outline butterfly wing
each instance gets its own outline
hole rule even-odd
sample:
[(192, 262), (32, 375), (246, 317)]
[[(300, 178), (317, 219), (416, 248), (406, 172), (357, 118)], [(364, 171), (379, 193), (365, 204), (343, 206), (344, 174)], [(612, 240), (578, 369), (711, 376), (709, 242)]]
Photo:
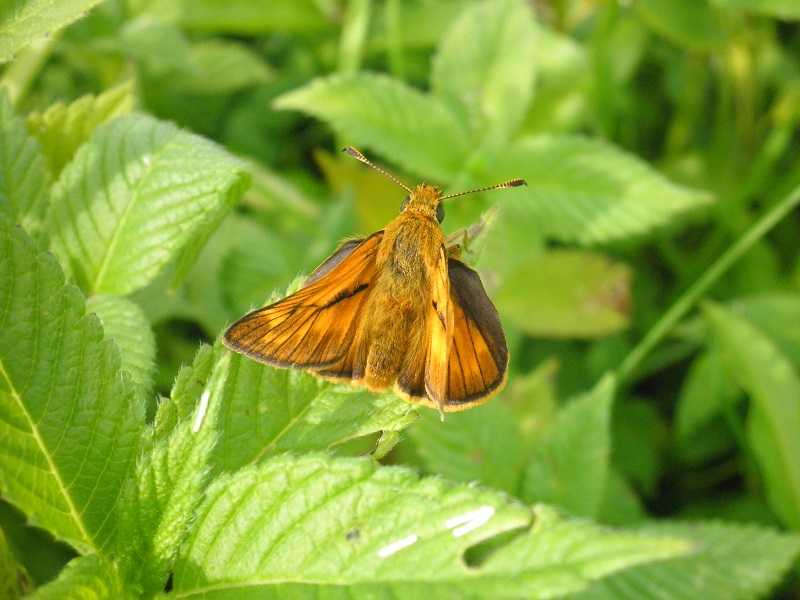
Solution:
[(505, 385), (509, 355), (505, 338), (497, 311), (486, 293), (478, 274), (459, 260), (451, 258), (448, 262), (451, 304), (453, 309), (452, 330), (453, 334), (452, 345), (448, 359), (447, 394), (444, 411), (459, 411), (484, 402), (499, 392)]
[(378, 232), (362, 241), (351, 240), (343, 245), (313, 273), (308, 284), (295, 293), (273, 304), (247, 314), (228, 329), (223, 338), (225, 345), (260, 362), (281, 367), (317, 369), (340, 361), (352, 343), (363, 306), (374, 280), (376, 254), (384, 233)]

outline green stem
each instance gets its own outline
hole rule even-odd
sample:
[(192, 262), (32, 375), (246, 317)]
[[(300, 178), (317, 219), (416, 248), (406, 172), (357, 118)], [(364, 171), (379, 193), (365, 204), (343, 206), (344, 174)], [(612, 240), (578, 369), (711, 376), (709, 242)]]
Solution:
[(617, 370), (617, 375), (620, 381), (628, 380), (644, 358), (692, 308), (696, 303), (722, 276), (736, 261), (789, 213), (800, 204), (800, 185), (782, 201), (778, 203), (735, 242), (673, 305), (651, 329), (620, 365)]
[(339, 47), (339, 61), (338, 72), (348, 74), (356, 73), (360, 69), (371, 11), (372, 4), (371, 0), (350, 0), (346, 6)]
[(0, 86), (6, 89), (12, 106), (17, 107), (20, 101), (24, 97), (43, 66), (49, 58), (56, 40), (54, 36), (49, 36), (30, 44), (20, 51), (17, 56), (7, 67), (0, 81)]

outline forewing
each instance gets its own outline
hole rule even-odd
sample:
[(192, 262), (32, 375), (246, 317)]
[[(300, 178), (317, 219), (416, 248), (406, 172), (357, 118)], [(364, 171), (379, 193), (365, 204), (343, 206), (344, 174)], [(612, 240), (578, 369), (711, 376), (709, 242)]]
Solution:
[(315, 274), (324, 269), (323, 274), (291, 296), (246, 315), (227, 330), (223, 339), (225, 345), (258, 361), (276, 366), (315, 369), (340, 361), (352, 343), (363, 305), (370, 291), (375, 275), (375, 257), (384, 232), (378, 232), (356, 245), (346, 243), (316, 270)]
[(448, 259), (451, 304), (453, 308), (453, 334), (452, 347), (449, 354), (447, 396), (445, 411), (457, 411), (485, 402), (502, 389), (505, 384), (508, 362), (508, 349), (498, 314), (487, 294), (477, 273), (458, 260)]

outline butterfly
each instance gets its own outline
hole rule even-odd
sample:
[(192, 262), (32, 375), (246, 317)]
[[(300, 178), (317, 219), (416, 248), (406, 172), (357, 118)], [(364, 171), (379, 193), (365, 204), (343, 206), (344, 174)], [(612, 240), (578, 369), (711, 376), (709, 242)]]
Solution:
[(393, 385), (394, 392), (406, 401), (438, 409), (443, 420), (445, 412), (463, 410), (485, 402), (498, 393), (506, 383), (509, 354), (499, 316), (483, 286), (478, 273), (460, 261), (460, 246), (448, 243), (440, 227), (444, 214), (442, 200), (470, 193), (526, 185), (524, 180), (516, 179), (486, 188), (444, 196), (437, 187), (422, 183), (412, 190), (350, 146), (343, 150), (395, 181), (408, 192), (399, 215), (380, 231), (361, 239), (348, 239), (308, 277), (303, 287), (284, 299), (249, 313), (234, 323), (224, 334), (223, 343), (232, 350), (271, 366), (306, 370), (326, 380), (364, 386), (373, 391), (383, 391)]

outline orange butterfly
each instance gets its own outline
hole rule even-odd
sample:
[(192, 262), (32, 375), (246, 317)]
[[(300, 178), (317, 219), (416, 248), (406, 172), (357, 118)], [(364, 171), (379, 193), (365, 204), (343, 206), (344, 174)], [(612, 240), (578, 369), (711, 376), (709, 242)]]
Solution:
[[(394, 393), (407, 401), (438, 409), (443, 419), (445, 411), (458, 411), (486, 402), (504, 387), (507, 373), (508, 349), (498, 314), (487, 295), (477, 273), (460, 261), (460, 247), (448, 246), (439, 224), (444, 217), (441, 200), (473, 192), (466, 192), (443, 197), (438, 188), (423, 183), (412, 190), (375, 165), (352, 147), (343, 150), (394, 180), (409, 192), (398, 215), (386, 228), (366, 238), (347, 240), (309, 276), (303, 288), (282, 300), (247, 314), (225, 332), (223, 344), (253, 359), (276, 367), (304, 369), (326, 380), (362, 385), (374, 391), (384, 391), (394, 382)], [(516, 179), (474, 192), (526, 185), (524, 180)]]

